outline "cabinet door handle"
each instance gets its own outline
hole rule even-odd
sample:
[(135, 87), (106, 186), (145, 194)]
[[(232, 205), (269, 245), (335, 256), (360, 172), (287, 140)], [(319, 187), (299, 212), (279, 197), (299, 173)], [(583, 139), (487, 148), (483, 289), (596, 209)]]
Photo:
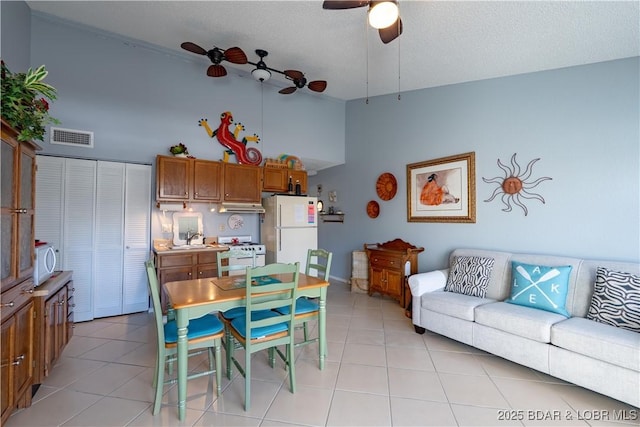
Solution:
[(13, 361), (12, 365), (16, 366), (20, 365), (25, 358), (25, 355), (23, 354), (19, 356), (18, 356), (14, 362)]
[(20, 214), (23, 213), (27, 213), (27, 209), (23, 208), (17, 208), (19, 209), (15, 209), (11, 212)]
[(65, 301), (62, 301), (58, 302), (59, 307), (60, 306), (64, 306), (65, 305)]
[(23, 289), (22, 292), (24, 294), (32, 294), (34, 293), (34, 289), (33, 288), (29, 288), (27, 289)]
[(12, 301), (8, 303), (2, 303), (1, 306), (4, 307), (14, 307), (15, 304), (14, 301)]

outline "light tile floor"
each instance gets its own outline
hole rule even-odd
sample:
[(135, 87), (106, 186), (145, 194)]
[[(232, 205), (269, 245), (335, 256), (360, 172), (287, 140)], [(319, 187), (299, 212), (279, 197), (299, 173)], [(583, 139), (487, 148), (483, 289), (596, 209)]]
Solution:
[[(208, 377), (188, 381), (187, 419), (181, 424), (177, 421), (176, 386), (166, 386), (162, 410), (156, 417), (151, 415), (155, 332), (152, 315), (145, 313), (101, 319), (77, 324), (74, 335), (58, 364), (35, 395), (31, 407), (14, 413), (6, 423), (7, 427), (24, 426), (155, 426), (176, 425), (199, 426), (427, 426), (562, 425), (639, 425), (638, 409), (435, 334), (418, 335), (398, 304), (387, 298), (351, 293), (344, 283), (332, 283), (328, 299), (328, 360), (323, 371), (318, 370), (316, 344), (300, 348), (297, 354), (297, 392), (290, 394), (282, 362), (271, 370), (264, 354), (255, 354), (252, 390), (252, 407), (248, 413), (243, 410), (244, 382), (236, 372), (231, 382), (224, 377), (221, 397), (215, 398), (214, 380)], [(196, 369), (207, 360), (203, 357), (190, 359), (190, 369)]]

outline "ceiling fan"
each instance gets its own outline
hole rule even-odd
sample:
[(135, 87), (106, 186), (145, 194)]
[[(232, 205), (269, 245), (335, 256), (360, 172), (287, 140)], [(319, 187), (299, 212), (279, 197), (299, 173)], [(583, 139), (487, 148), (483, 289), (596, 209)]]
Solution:
[(399, 15), (397, 0), (386, 1), (364, 0), (325, 0), (322, 5), (323, 9), (334, 10), (350, 9), (368, 6), (368, 14), (369, 24), (378, 30), (382, 42), (386, 44), (397, 38), (403, 31), (402, 21)]
[(245, 64), (248, 62), (247, 57), (243, 50), (238, 47), (232, 47), (225, 50), (214, 46), (213, 48), (208, 51), (196, 44), (191, 42), (183, 42), (180, 47), (195, 54), (206, 55), (214, 65), (209, 66), (207, 70), (207, 75), (211, 77), (222, 77), (228, 74), (224, 66), (220, 65), (222, 61), (227, 61), (236, 64)]
[(290, 94), (306, 86), (311, 90), (317, 92), (323, 92), (327, 86), (327, 82), (323, 80), (319, 80), (308, 82), (301, 71), (291, 70), (280, 71), (266, 66), (264, 59), (268, 54), (267, 51), (260, 49), (256, 49), (256, 53), (260, 59), (257, 63), (246, 61), (251, 64), (257, 67), (252, 72), (253, 77), (257, 80), (262, 82), (268, 80), (271, 75), (271, 71), (282, 74), (289, 80), (291, 80), (295, 86), (288, 87), (280, 90), (279, 94)]

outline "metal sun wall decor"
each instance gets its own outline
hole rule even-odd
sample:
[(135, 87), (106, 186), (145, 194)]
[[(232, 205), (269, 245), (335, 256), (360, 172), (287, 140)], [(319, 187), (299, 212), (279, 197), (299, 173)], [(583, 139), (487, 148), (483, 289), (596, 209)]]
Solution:
[(262, 159), (262, 155), (260, 151), (254, 147), (246, 148), (247, 142), (254, 142), (258, 143), (260, 140), (259, 135), (247, 136), (238, 141), (238, 134), (246, 128), (240, 123), (235, 123), (233, 134), (229, 129), (233, 122), (233, 116), (231, 112), (227, 111), (220, 115), (221, 121), (219, 127), (215, 131), (211, 129), (206, 118), (199, 120), (199, 126), (203, 127), (211, 138), (217, 137), (220, 144), (227, 148), (224, 153), (223, 161), (228, 162), (230, 154), (234, 154), (239, 164), (261, 165)]
[(517, 206), (523, 209), (525, 216), (528, 214), (528, 210), (524, 203), (524, 199), (536, 199), (540, 201), (544, 204), (546, 200), (539, 194), (526, 191), (534, 188), (544, 181), (553, 179), (550, 177), (542, 177), (532, 181), (528, 181), (531, 176), (533, 165), (541, 158), (536, 158), (529, 162), (524, 173), (521, 173), (521, 168), (516, 159), (516, 153), (514, 153), (510, 161), (511, 167), (501, 163), (500, 159), (497, 160), (497, 164), (505, 173), (504, 177), (497, 177), (488, 179), (483, 177), (483, 181), (487, 183), (494, 183), (500, 185), (494, 191), (490, 198), (483, 201), (490, 202), (501, 194), (502, 203), (505, 205), (504, 212), (508, 212), (512, 211), (512, 203)]

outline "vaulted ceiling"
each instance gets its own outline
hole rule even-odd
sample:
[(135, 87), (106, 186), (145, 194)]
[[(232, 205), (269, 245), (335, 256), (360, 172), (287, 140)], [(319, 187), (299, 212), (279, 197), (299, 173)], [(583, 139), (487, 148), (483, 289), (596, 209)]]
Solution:
[[(640, 55), (640, 2), (636, 1), (421, 1), (399, 0), (404, 30), (399, 39), (383, 45), (376, 31), (366, 25), (367, 7), (345, 10), (323, 10), (321, 1), (238, 1), (27, 1), (31, 9), (157, 47), (201, 64), (203, 75), (211, 63), (208, 58), (182, 50), (180, 44), (189, 40), (209, 50), (214, 46), (226, 49), (238, 45), (247, 55), (250, 62), (259, 62), (255, 49), (264, 49), (270, 53), (265, 59), (266, 66), (280, 70), (294, 69), (304, 72), (308, 80), (327, 80), (328, 86), (321, 95), (348, 100), (423, 88), (599, 62)], [(228, 71), (247, 76), (254, 67), (223, 62)], [(268, 83), (280, 88), (292, 85), (282, 74), (274, 74)]]

